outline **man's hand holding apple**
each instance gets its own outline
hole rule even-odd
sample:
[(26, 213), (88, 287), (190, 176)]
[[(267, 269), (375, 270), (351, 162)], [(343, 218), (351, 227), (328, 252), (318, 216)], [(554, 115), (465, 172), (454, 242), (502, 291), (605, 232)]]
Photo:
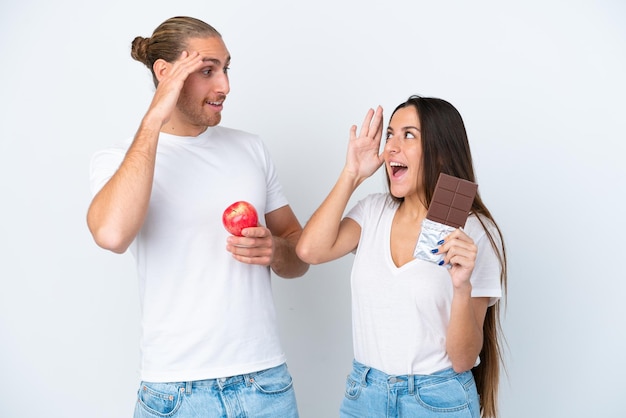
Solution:
[(256, 264), (269, 266), (273, 260), (274, 250), (274, 241), (271, 231), (266, 227), (259, 225), (258, 218), (258, 214), (255, 208), (251, 203), (244, 201), (237, 201), (228, 206), (225, 210), (222, 217), (222, 221), (225, 228), (231, 235), (227, 240), (227, 251), (231, 252), (234, 258), (242, 262), (250, 264)]
[(234, 258), (243, 263), (263, 265), (268, 266), (272, 263), (274, 252), (274, 240), (271, 231), (267, 228), (262, 226), (244, 228), (241, 232), (243, 236), (236, 236), (232, 235), (227, 238), (227, 251), (231, 252)]

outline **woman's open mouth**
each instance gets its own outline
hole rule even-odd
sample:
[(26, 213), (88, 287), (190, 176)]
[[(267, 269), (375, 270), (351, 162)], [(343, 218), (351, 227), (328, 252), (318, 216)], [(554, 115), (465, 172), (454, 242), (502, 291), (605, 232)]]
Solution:
[(405, 173), (408, 168), (407, 166), (401, 163), (393, 161), (392, 160), (389, 164), (389, 165), (391, 172), (392, 177), (396, 178), (401, 176)]

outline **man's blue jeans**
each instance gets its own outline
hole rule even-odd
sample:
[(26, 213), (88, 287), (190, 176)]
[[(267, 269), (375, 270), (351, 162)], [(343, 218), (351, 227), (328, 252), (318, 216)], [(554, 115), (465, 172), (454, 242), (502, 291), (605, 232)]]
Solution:
[(244, 417), (267, 418), (298, 418), (296, 400), (291, 377), (286, 365), (284, 364), (273, 368), (253, 373), (230, 377), (189, 382), (167, 383), (156, 383), (142, 382), (138, 394), (134, 418), (154, 418), (158, 417), (187, 418), (235, 418)]

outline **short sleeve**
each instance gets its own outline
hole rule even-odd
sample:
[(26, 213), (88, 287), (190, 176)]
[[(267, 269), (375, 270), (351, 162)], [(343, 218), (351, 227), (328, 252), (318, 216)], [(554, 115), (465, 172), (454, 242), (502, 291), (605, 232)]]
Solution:
[(364, 210), (365, 203), (365, 199), (359, 201), (349, 210), (345, 216), (353, 220), (362, 227), (364, 218), (365, 208)]
[(96, 152), (91, 158), (90, 169), (90, 191), (94, 197), (109, 180), (118, 169), (125, 155), (126, 149), (125, 147), (119, 146)]
[(263, 160), (264, 158), (266, 182), (266, 202), (265, 213), (271, 212), (284, 206), (288, 205), (288, 200), (285, 195), (281, 184), (279, 181), (276, 169), (271, 157), (269, 151), (263, 142), (259, 139)]
[[(472, 297), (490, 297), (489, 306), (494, 305), (502, 296), (502, 288), (500, 280), (501, 271), (501, 267), (498, 255), (491, 244), (489, 237), (480, 223), (475, 216), (471, 216), (468, 220), (465, 231), (474, 241), (477, 246), (477, 257), (472, 275), (470, 279), (472, 286)], [(498, 247), (502, 248), (498, 233), (494, 225), (488, 220), (484, 219), (485, 224)]]

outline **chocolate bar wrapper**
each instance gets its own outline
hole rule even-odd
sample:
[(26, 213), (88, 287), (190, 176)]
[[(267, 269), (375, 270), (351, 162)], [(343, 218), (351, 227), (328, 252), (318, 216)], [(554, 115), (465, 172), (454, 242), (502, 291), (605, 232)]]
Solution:
[(433, 254), (432, 250), (438, 247), (438, 242), (444, 239), (448, 235), (455, 230), (455, 228), (426, 218), (422, 221), (421, 230), (414, 252), (414, 258), (420, 259), (438, 264), (443, 260), (443, 256), (439, 254)]

